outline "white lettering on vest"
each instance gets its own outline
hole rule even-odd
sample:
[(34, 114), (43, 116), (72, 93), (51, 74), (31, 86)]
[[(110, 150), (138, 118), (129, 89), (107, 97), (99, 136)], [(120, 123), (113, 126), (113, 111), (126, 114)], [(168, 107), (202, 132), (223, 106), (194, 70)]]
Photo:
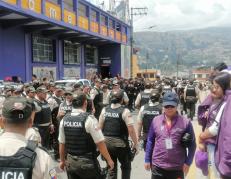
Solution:
[(22, 172), (18, 173), (19, 172), (2, 172), (2, 177), (0, 178), (5, 179), (24, 179), (25, 178)]
[(108, 117), (119, 118), (119, 114), (117, 113), (115, 113), (105, 112), (105, 117)]
[(80, 122), (74, 122), (64, 121), (64, 126), (67, 127), (72, 127), (77, 128), (82, 127), (82, 123)]
[(145, 111), (146, 114), (151, 115), (159, 115), (160, 114), (159, 111)]

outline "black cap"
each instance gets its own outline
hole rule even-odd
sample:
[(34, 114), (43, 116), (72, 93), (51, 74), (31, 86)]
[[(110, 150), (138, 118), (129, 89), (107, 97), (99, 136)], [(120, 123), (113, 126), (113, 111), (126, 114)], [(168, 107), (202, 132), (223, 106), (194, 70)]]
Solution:
[(123, 97), (123, 91), (121, 90), (117, 90), (119, 91), (112, 91), (111, 94), (111, 103), (116, 104), (116, 103), (120, 103), (122, 101)]
[(222, 62), (221, 63), (217, 63), (214, 67), (214, 70), (222, 71), (223, 70), (228, 68), (229, 67), (225, 64), (227, 63)]

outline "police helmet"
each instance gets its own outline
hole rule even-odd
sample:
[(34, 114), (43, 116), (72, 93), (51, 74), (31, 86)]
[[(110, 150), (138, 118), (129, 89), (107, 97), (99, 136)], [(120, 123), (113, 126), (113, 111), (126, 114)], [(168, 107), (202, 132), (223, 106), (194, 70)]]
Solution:
[(111, 94), (111, 103), (116, 104), (116, 103), (120, 103), (122, 101), (123, 97), (123, 91), (121, 90), (117, 90), (119, 91), (112, 91)]
[(158, 102), (159, 102), (160, 97), (160, 93), (159, 93), (158, 89), (153, 89), (150, 93), (150, 99), (153, 103)]

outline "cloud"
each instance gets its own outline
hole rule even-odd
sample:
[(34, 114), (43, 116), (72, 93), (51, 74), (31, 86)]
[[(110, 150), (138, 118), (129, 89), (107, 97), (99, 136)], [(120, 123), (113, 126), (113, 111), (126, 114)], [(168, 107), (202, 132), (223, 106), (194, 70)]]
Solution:
[(140, 31), (144, 30), (150, 26), (156, 25), (155, 31), (160, 31), (183, 30), (191, 29), (204, 28), (214, 26), (229, 26), (231, 23), (230, 21), (231, 17), (231, 1), (227, 0), (166, 0), (142, 0), (144, 1), (136, 0), (131, 0), (130, 2), (132, 7), (148, 7), (148, 15), (141, 17), (134, 17), (134, 31)]

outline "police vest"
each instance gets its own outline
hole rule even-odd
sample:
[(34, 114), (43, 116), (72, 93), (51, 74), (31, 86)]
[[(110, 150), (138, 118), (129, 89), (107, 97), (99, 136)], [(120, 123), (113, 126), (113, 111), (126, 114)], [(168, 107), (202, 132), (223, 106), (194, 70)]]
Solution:
[(72, 109), (72, 104), (68, 105), (66, 101), (66, 99), (63, 103), (61, 110), (65, 112), (65, 114), (67, 114), (71, 113)]
[(41, 109), (41, 111), (40, 111), (35, 114), (34, 123), (35, 126), (41, 124), (49, 123), (51, 119), (51, 110), (49, 105), (47, 101), (43, 102), (39, 101), (40, 100), (35, 99), (35, 104), (36, 102)]
[(49, 97), (52, 98), (56, 101), (57, 105), (54, 109), (53, 107), (52, 113), (51, 111), (52, 119), (56, 119), (58, 113), (59, 107), (62, 101), (62, 100), (54, 96)]
[(162, 113), (161, 106), (162, 105), (152, 106), (151, 106), (147, 104), (144, 106), (143, 115), (143, 131), (144, 133), (148, 133), (149, 129), (153, 119), (157, 116), (161, 114)]
[(17, 153), (12, 156), (0, 156), (0, 179), (32, 179), (32, 172), (35, 164), (35, 160), (37, 155), (35, 151), (37, 145), (36, 143), (32, 141), (28, 141), (28, 143), (26, 147), (23, 147), (18, 150)]
[(122, 114), (125, 108), (122, 106), (118, 108), (114, 109), (113, 109), (109, 106), (108, 105), (105, 109), (105, 115), (104, 113), (105, 118), (103, 130), (103, 134), (106, 136), (115, 137), (122, 138), (120, 139), (127, 140), (128, 138), (128, 130), (126, 125), (122, 117)]
[(75, 116), (67, 115), (63, 118), (63, 122), (65, 138), (66, 143), (65, 144), (67, 153), (72, 155), (75, 156), (79, 156), (84, 155), (90, 153), (94, 153), (96, 150), (96, 146), (90, 134), (86, 132), (85, 125), (85, 123), (89, 115), (88, 113), (80, 113), (79, 115)]
[(103, 92), (100, 90), (96, 88), (94, 89), (96, 90), (98, 94), (94, 96), (96, 97), (94, 99), (93, 102), (95, 107), (99, 106), (100, 103), (103, 103)]
[(142, 106), (148, 103), (148, 102), (150, 98), (150, 93), (141, 92), (140, 95), (141, 93), (141, 100), (140, 105)]
[(193, 85), (188, 85), (187, 88), (186, 92), (186, 96), (189, 96), (196, 97), (196, 93), (195, 88)]
[(163, 96), (165, 93), (172, 92), (172, 88), (169, 86), (164, 86), (162, 90), (163, 95), (162, 93)]

